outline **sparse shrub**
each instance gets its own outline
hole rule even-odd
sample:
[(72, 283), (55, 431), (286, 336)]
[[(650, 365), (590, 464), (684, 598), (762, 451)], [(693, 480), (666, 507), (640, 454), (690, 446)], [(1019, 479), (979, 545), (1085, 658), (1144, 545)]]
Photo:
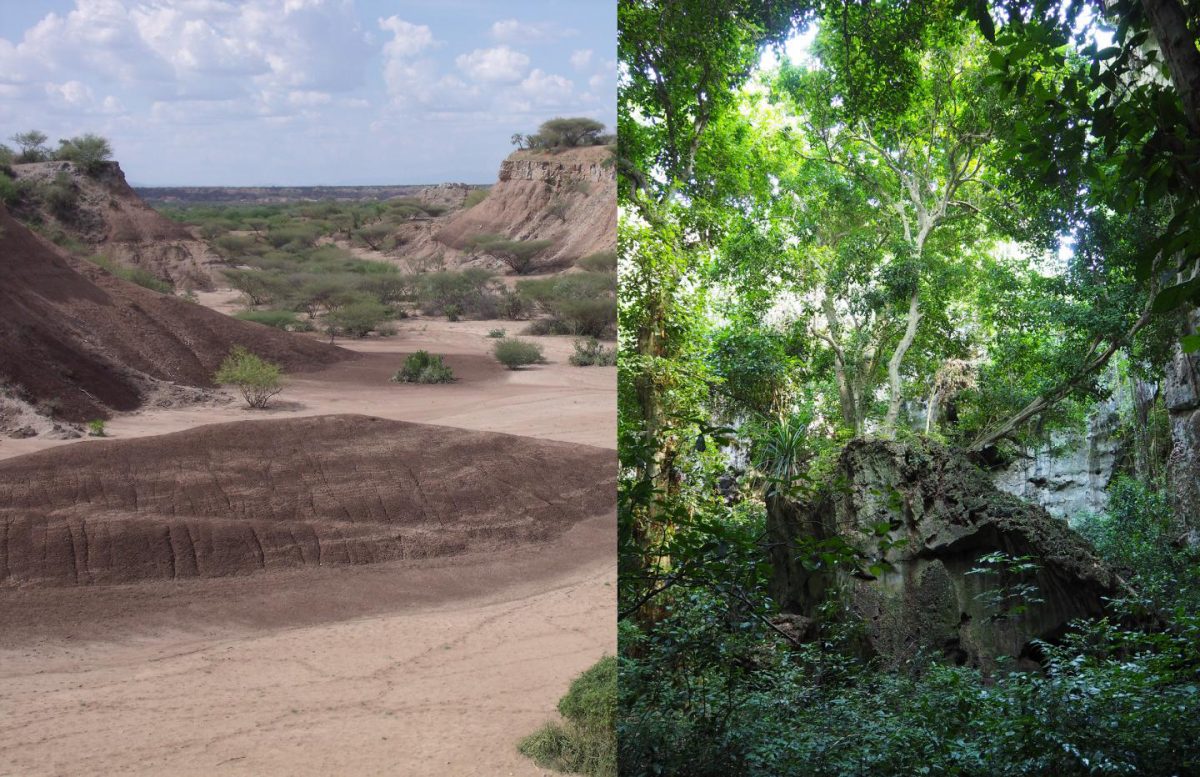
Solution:
[(67, 173), (60, 172), (51, 183), (42, 187), (41, 194), (43, 200), (55, 216), (63, 221), (71, 221), (76, 217), (79, 197), (79, 191)]
[(13, 161), (17, 163), (44, 162), (48, 156), (48, 149), (45, 145), (49, 138), (46, 134), (36, 130), (14, 134), (10, 139), (21, 149)]
[(489, 331), (487, 337), (490, 338), (504, 338), (506, 335), (506, 330), (502, 328), (494, 328)]
[(431, 354), (424, 350), (420, 350), (407, 357), (403, 366), (392, 378), (393, 382), (432, 384), (449, 383), (455, 380), (452, 370), (443, 363), (443, 356)]
[(615, 366), (617, 353), (615, 348), (605, 348), (595, 337), (586, 339), (577, 339), (574, 343), (574, 353), (568, 358), (571, 365), (578, 366)]
[(231, 287), (244, 294), (251, 305), (263, 305), (273, 303), (283, 298), (288, 291), (286, 280), (261, 270), (226, 270), (224, 274)]
[(518, 746), (519, 751), (532, 759), (541, 767), (599, 777), (615, 777), (617, 770), (616, 718), (618, 689), (617, 680), (617, 658), (607, 655), (573, 681), (567, 693), (558, 703), (558, 709), (565, 721), (561, 724), (551, 723), (521, 741)]
[(449, 271), (429, 272), (416, 276), (418, 280), (417, 298), (423, 311), (432, 315), (444, 313), (449, 305), (458, 306), (459, 316), (480, 319), (493, 318), (496, 310), (496, 298), (492, 288), (495, 274), (481, 268), (469, 268), (460, 272)]
[(382, 337), (392, 337), (397, 335), (398, 331), (397, 327), (390, 323), (379, 324), (375, 329), (376, 334)]
[(331, 342), (337, 334), (357, 338), (363, 338), (391, 316), (387, 307), (373, 300), (362, 299), (327, 312), (324, 318), (325, 326)]
[(545, 363), (542, 347), (538, 344), (518, 339), (506, 339), (498, 340), (493, 348), (495, 357), (510, 370), (516, 370), (524, 366), (535, 364)]
[(482, 202), (488, 196), (489, 190), (485, 188), (478, 188), (470, 191), (467, 195), (464, 201), (464, 209), (469, 209)]
[(590, 193), (591, 189), (590, 183), (584, 179), (572, 179), (567, 183), (565, 188), (571, 193), (586, 194)]
[(105, 420), (97, 418), (87, 422), (88, 434), (94, 437), (106, 437)]
[(518, 287), (520, 293), (533, 301), (550, 316), (552, 322), (542, 325), (551, 332), (606, 338), (616, 333), (616, 302), (615, 298), (616, 278), (615, 273), (579, 272), (543, 279), (521, 281)]
[(276, 364), (264, 360), (241, 346), (234, 346), (215, 374), (214, 381), (222, 385), (231, 385), (237, 388), (249, 407), (260, 409), (267, 407), (271, 399), (283, 390), (282, 369)]
[(569, 207), (566, 201), (559, 199), (554, 199), (547, 207), (547, 213), (565, 223)]
[(522, 320), (530, 318), (535, 313), (534, 303), (522, 294), (506, 289), (499, 289), (495, 297), (496, 305), (496, 311), (499, 317), (509, 320)]
[(513, 240), (497, 234), (482, 234), (468, 240), (469, 245), (476, 250), (486, 253), (498, 259), (518, 274), (525, 274), (534, 269), (534, 258), (553, 243), (548, 240), (533, 240), (527, 241)]
[(55, 153), (55, 159), (75, 162), (89, 175), (96, 175), (103, 167), (105, 162), (111, 160), (113, 152), (108, 140), (92, 133), (88, 133), (76, 137), (59, 141), (60, 147)]
[(121, 265), (117, 264), (107, 256), (101, 255), (90, 255), (85, 257), (94, 264), (104, 269), (116, 277), (159, 293), (168, 294), (174, 290), (172, 284), (159, 278), (144, 268)]
[(307, 321), (301, 321), (294, 312), (282, 310), (249, 310), (236, 313), (235, 318), (260, 324), (287, 331), (311, 331), (312, 327)]
[(1, 170), (0, 172), (0, 201), (8, 206), (15, 205), (20, 198), (20, 190), (14, 180)]
[(0, 143), (0, 167), (7, 167), (14, 163), (15, 155), (14, 151), (7, 145)]
[(617, 268), (617, 256), (616, 251), (605, 251), (596, 253), (583, 257), (576, 261), (576, 267), (586, 271), (595, 272), (615, 272)]
[(462, 307), (456, 304), (452, 304), (445, 306), (444, 311), (449, 322), (455, 322), (459, 321), (462, 314)]

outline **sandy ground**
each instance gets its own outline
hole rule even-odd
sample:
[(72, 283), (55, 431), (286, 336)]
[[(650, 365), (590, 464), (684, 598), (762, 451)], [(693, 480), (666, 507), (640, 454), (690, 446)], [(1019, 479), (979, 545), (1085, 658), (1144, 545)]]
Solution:
[[(248, 409), (228, 391), (228, 401), (221, 404), (175, 408), (148, 408), (114, 417), (105, 427), (109, 438), (120, 439), (167, 433), (206, 424), (248, 419), (275, 418), (341, 413), (359, 413), (393, 419), (512, 434), (613, 448), (616, 440), (616, 368), (576, 368), (567, 363), (575, 337), (525, 337), (542, 345), (550, 363), (516, 371), (506, 370), (490, 355), (494, 340), (486, 337), (490, 329), (504, 328), (514, 337), (525, 324), (511, 321), (468, 321), (451, 323), (441, 319), (414, 318), (397, 322), (398, 334), (394, 337), (339, 341), (338, 345), (362, 353), (363, 358), (342, 362), (316, 372), (292, 374), (287, 380), (287, 388), (265, 412)], [(401, 385), (388, 381), (408, 354), (420, 349), (442, 354), (459, 379), (455, 384), (436, 386)], [(38, 438), (20, 440), (0, 439), (0, 459), (79, 441)]]
[[(554, 705), (573, 677), (604, 654), (615, 652), (615, 523), (611, 515), (582, 524), (551, 545), (496, 557), (262, 574), (233, 579), (88, 588), (0, 589), (0, 775), (539, 775), (545, 773), (515, 751), (515, 741), (555, 716)], [(615, 448), (615, 369), (569, 367), (571, 338), (539, 338), (552, 364), (518, 372), (503, 371), (491, 358), (487, 330), (513, 323), (402, 320), (398, 337), (343, 343), (364, 356), (317, 372), (291, 376), (277, 407), (267, 412), (246, 411), (236, 401), (196, 408), (152, 409), (117, 417), (107, 425), (112, 437), (128, 439), (230, 420), (350, 412)], [(444, 354), (461, 381), (449, 386), (419, 387), (387, 383), (404, 354), (420, 348)], [(60, 444), (89, 444), (37, 439), (0, 442), (0, 458)], [(227, 292), (201, 301), (220, 309)]]

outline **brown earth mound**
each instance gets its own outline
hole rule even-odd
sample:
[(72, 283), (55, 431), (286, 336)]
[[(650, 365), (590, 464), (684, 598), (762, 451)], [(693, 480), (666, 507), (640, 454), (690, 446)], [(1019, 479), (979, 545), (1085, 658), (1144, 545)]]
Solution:
[(520, 437), (346, 415), (213, 425), (159, 437), (78, 444), (0, 462), (0, 584), (105, 584), (144, 580), (225, 576), (308, 565), (354, 564), (452, 555), (551, 539), (582, 520), (614, 509), (616, 462), (612, 451)]
[(477, 205), (431, 221), (411, 223), (396, 233), (399, 254), (409, 259), (436, 256), (457, 264), (473, 255), (471, 240), (485, 233), (520, 240), (548, 240), (552, 243), (535, 262), (543, 269), (554, 269), (593, 253), (615, 250), (617, 217), (615, 168), (610, 162), (613, 153), (606, 147), (571, 148), (557, 153), (541, 151), (517, 151), (501, 164), (497, 183), (489, 189), (487, 197)]
[(27, 203), (45, 223), (58, 227), (67, 235), (85, 244), (95, 253), (105, 255), (119, 263), (142, 268), (159, 278), (184, 288), (211, 289), (213, 268), (222, 261), (184, 226), (165, 217), (146, 204), (127, 183), (123, 172), (116, 162), (104, 163), (94, 175), (89, 175), (72, 162), (57, 161), (14, 165), (12, 170), (18, 179), (36, 187), (47, 187), (58, 181), (67, 181), (75, 203), (69, 208), (58, 209)]
[(140, 405), (146, 382), (153, 379), (210, 387), (212, 374), (233, 345), (240, 345), (291, 370), (324, 365), (353, 355), (349, 352), (310, 339), (224, 316), (201, 306), (128, 283), (87, 262), (73, 259), (17, 222), (0, 205), (0, 383), (13, 387), (21, 398), (32, 403), (51, 402), (55, 416), (73, 422), (108, 416), (109, 410), (132, 410)]

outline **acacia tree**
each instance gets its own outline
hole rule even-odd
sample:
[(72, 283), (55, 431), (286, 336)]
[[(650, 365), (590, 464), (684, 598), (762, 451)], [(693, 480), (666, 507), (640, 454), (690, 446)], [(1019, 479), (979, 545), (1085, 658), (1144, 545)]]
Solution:
[(15, 161), (19, 163), (37, 162), (44, 161), (48, 155), (48, 149), (45, 145), (49, 139), (45, 133), (37, 130), (30, 130), (25, 132), (14, 134), (10, 139), (19, 146), (20, 152)]

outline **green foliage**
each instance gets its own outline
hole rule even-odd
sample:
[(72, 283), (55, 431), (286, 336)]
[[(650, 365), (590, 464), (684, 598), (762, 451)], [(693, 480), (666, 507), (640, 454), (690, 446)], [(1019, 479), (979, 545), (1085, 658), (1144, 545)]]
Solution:
[(105, 426), (106, 423), (104, 419), (94, 419), (87, 422), (89, 436), (96, 437), (103, 437), (107, 436)]
[(489, 191), (487, 188), (475, 188), (468, 193), (463, 204), (464, 209), (469, 209), (480, 203), (487, 198)]
[(240, 392), (249, 407), (259, 409), (267, 407), (271, 399), (283, 390), (282, 370), (278, 365), (264, 360), (241, 346), (234, 346), (214, 375), (214, 381), (221, 385), (232, 385)]
[(493, 318), (496, 311), (496, 299), (494, 276), (491, 272), (480, 268), (468, 268), (462, 271), (442, 271), (423, 273), (417, 276), (417, 288), (416, 297), (424, 313), (435, 315), (445, 313), (448, 309), (457, 310), (457, 315), (479, 319)]
[(618, 734), (622, 774), (637, 775), (897, 775), (1002, 775), (1188, 774), (1200, 767), (1200, 694), (1195, 677), (1197, 621), (1193, 618), (1169, 633), (1144, 634), (1099, 621), (1057, 646), (1045, 645), (1045, 673), (1004, 672), (988, 677), (973, 669), (929, 663), (911, 667), (904, 673), (883, 672), (831, 650), (837, 641), (787, 649), (769, 628), (708, 596), (676, 597), (652, 635), (629, 623), (622, 626)]
[(549, 331), (556, 334), (569, 334), (603, 338), (612, 337), (615, 333), (617, 315), (615, 298), (616, 286), (616, 273), (579, 272), (559, 275), (542, 279), (518, 281), (518, 292), (550, 317)]
[(1103, 559), (1125, 574), (1141, 595), (1154, 606), (1169, 611), (1182, 610), (1194, 613), (1200, 610), (1200, 550), (1180, 541), (1180, 525), (1172, 511), (1166, 490), (1155, 490), (1128, 476), (1118, 476), (1109, 487), (1109, 501), (1105, 511), (1099, 514), (1085, 514), (1075, 519), (1074, 528), (1091, 541)]
[(615, 251), (605, 251), (596, 253), (583, 257), (576, 261), (575, 266), (585, 271), (601, 273), (616, 272), (617, 268), (617, 255)]
[(505, 338), (496, 342), (493, 348), (494, 357), (509, 369), (514, 370), (530, 365), (545, 363), (542, 348), (539, 344), (515, 338), (511, 339)]
[(391, 317), (391, 311), (387, 306), (370, 299), (357, 299), (328, 311), (323, 317), (323, 326), (332, 341), (336, 335), (357, 338), (365, 337)]
[(91, 132), (79, 136), (59, 141), (59, 147), (54, 155), (55, 159), (76, 162), (88, 175), (94, 175), (102, 169), (104, 164), (112, 159), (113, 151), (108, 140)]
[(87, 255), (86, 258), (91, 262), (104, 269), (114, 276), (159, 293), (166, 294), (173, 292), (173, 284), (159, 278), (149, 271), (143, 268), (118, 264), (108, 257), (103, 255)]
[(580, 339), (574, 340), (573, 347), (574, 351), (569, 358), (569, 363), (575, 366), (616, 366), (616, 348), (605, 348), (596, 338), (589, 338), (585, 340)]
[(19, 148), (19, 152), (13, 161), (17, 163), (28, 163), (45, 161), (48, 157), (49, 151), (45, 144), (49, 140), (48, 136), (37, 130), (31, 130), (15, 134), (10, 138)]
[(76, 217), (80, 193), (78, 188), (67, 173), (59, 172), (51, 183), (42, 186), (39, 190), (40, 197), (55, 216), (64, 222), (72, 222)]
[(15, 181), (0, 169), (0, 203), (10, 207), (14, 206), (20, 200), (20, 190)]
[(581, 146), (600, 145), (603, 139), (604, 124), (586, 117), (577, 117), (569, 118), (557, 117), (541, 124), (537, 133), (525, 137), (524, 141), (529, 148), (550, 150)]
[(562, 725), (551, 723), (521, 741), (518, 746), (519, 751), (531, 758), (541, 767), (596, 777), (615, 777), (617, 773), (616, 717), (617, 713), (617, 658), (607, 655), (576, 678), (558, 704), (558, 709), (565, 721)]
[(535, 269), (534, 259), (553, 243), (548, 240), (512, 240), (496, 234), (480, 234), (470, 239), (467, 244), (473, 249), (493, 256), (501, 261), (518, 274), (526, 274)]
[(449, 383), (455, 380), (452, 370), (443, 363), (443, 356), (431, 354), (424, 350), (420, 350), (406, 357), (403, 367), (391, 378), (393, 382), (430, 384)]
[(494, 328), (489, 330), (487, 337), (497, 339), (506, 337), (506, 330), (502, 328)]

